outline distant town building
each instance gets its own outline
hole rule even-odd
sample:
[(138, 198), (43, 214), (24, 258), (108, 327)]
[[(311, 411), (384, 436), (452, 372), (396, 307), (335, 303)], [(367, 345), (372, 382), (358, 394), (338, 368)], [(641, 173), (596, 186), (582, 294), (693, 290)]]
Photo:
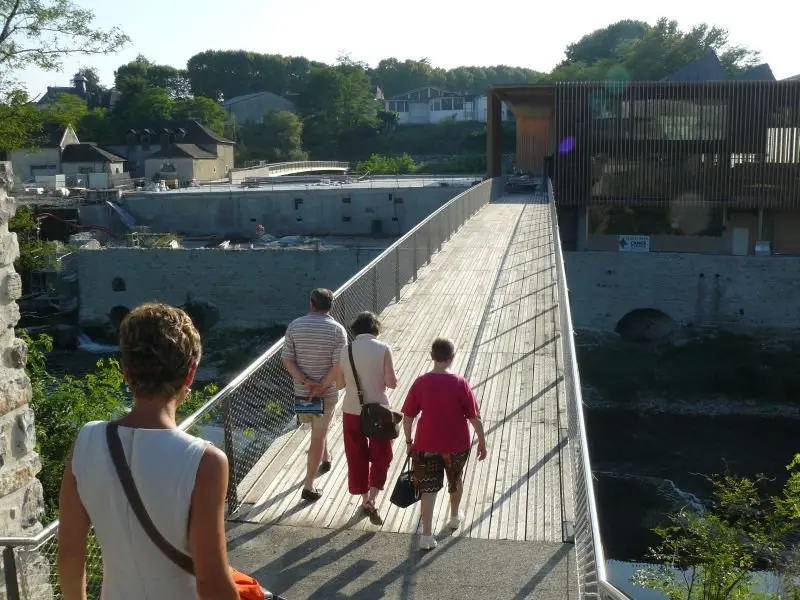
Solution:
[[(398, 113), (398, 124), (424, 124), (437, 123), (444, 120), (451, 119), (458, 121), (476, 121), (485, 122), (487, 118), (487, 97), (483, 95), (466, 94), (451, 92), (433, 87), (423, 87), (390, 97), (384, 101), (385, 110)], [(504, 121), (513, 119), (513, 113), (503, 104), (501, 117)]]
[(237, 96), (226, 100), (220, 103), (221, 107), (225, 109), (231, 119), (241, 123), (246, 122), (260, 122), (267, 111), (285, 111), (294, 112), (295, 108), (293, 103), (289, 100), (271, 92), (266, 91)]
[(30, 148), (15, 149), (8, 152), (7, 157), (12, 163), (15, 179), (25, 182), (35, 180), (36, 176), (52, 176), (62, 173), (62, 153), (67, 146), (80, 143), (77, 135), (71, 126), (61, 127), (51, 124), (44, 127), (40, 136), (33, 140)]
[(124, 139), (111, 141), (103, 146), (112, 153), (125, 158), (132, 177), (164, 178), (159, 173), (174, 175), (183, 183), (188, 183), (193, 180), (206, 181), (225, 178), (234, 164), (234, 142), (218, 135), (194, 119), (181, 121), (168, 121), (144, 125), (126, 132)]
[(71, 86), (48, 86), (47, 91), (44, 93), (35, 101), (37, 106), (43, 107), (53, 103), (60, 94), (67, 94), (76, 96), (85, 100), (90, 108), (99, 107), (112, 108), (120, 97), (122, 95), (114, 89), (108, 90), (100, 90), (92, 94), (87, 90), (87, 79), (79, 73), (74, 76)]

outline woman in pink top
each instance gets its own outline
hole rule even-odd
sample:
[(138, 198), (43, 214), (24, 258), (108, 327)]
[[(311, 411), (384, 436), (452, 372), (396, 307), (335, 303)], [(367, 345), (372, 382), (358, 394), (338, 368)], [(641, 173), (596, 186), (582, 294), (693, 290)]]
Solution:
[[(455, 355), (454, 345), (450, 340), (439, 338), (433, 342), (431, 354), (434, 366), (431, 371), (417, 378), (410, 389), (402, 410), (407, 450), (413, 457), (415, 483), (422, 494), (421, 505), (423, 528), (420, 544), (421, 550), (431, 550), (438, 545), (432, 533), (432, 519), (436, 496), (443, 486), (446, 473), (450, 498), (450, 520), (448, 525), (453, 531), (461, 527), (464, 517), (459, 511), (463, 489), (462, 474), (470, 453), (471, 439), (467, 421), (471, 423), (478, 438), (478, 460), (485, 459), (487, 452), (483, 427), (474, 393), (465, 378), (449, 371)], [(416, 430), (416, 439), (411, 438), (413, 422), (421, 414)]]

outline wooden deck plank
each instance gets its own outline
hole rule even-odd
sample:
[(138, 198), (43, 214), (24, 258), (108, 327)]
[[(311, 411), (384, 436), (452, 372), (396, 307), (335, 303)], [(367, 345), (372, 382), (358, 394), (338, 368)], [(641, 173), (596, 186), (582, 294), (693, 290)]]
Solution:
[[(419, 271), (417, 279), (404, 285), (402, 298), (381, 312), (384, 330), (381, 336), (393, 349), (399, 385), (389, 395), (393, 407), (400, 408), (414, 377), (430, 369), (429, 346), (437, 335), (453, 338), (457, 352), (454, 370), (464, 373), (473, 384), (485, 423), (490, 455), (485, 462), (472, 455), (465, 470), (462, 509), (466, 514), (465, 529), (455, 534), (493, 539), (548, 540), (561, 537), (562, 520), (567, 516), (563, 487), (562, 453), (559, 444), (567, 415), (559, 403), (560, 391), (556, 386), (556, 344), (552, 341), (558, 329), (551, 243), (549, 206), (518, 201), (492, 203), (467, 223)], [(263, 474), (248, 498), (259, 496), (245, 520), (273, 521), (302, 526), (377, 529), (365, 520), (352, 520), (360, 500), (348, 494), (339, 406), (328, 437), (334, 463), (332, 471), (319, 480), (326, 493), (316, 505), (298, 509), (300, 485), (305, 469), (308, 432), (301, 429), (281, 438), (282, 446), (271, 448)], [(406, 458), (403, 438), (396, 442), (386, 490), (379, 503), (384, 519), (383, 531), (414, 532), (419, 528), (419, 505), (403, 511), (389, 504), (388, 497)], [(449, 516), (447, 495), (440, 493), (435, 510), (434, 531), (439, 531)]]

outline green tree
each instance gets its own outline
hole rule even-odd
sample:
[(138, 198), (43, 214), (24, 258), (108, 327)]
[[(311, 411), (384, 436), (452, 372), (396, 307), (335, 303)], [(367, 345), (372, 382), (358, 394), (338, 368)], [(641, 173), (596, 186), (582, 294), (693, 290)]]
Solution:
[(661, 17), (653, 26), (637, 21), (621, 21), (588, 34), (575, 43), (568, 46), (565, 60), (549, 74), (549, 79), (553, 81), (622, 79), (627, 80), (658, 80), (705, 55), (710, 49), (715, 51), (729, 76), (733, 76), (757, 63), (759, 58), (758, 53), (744, 47), (730, 44), (727, 29), (703, 24), (695, 25), (687, 31), (682, 30), (676, 21)]
[(259, 123), (248, 123), (243, 126), (241, 132), (241, 139), (240, 160), (264, 160), (271, 162), (306, 160), (307, 154), (302, 150), (303, 122), (296, 114), (286, 111), (267, 111)]
[(326, 66), (322, 63), (311, 61), (304, 57), (296, 57), (248, 52), (240, 51), (206, 51), (193, 56), (188, 60), (186, 72), (192, 93), (196, 96), (204, 96), (217, 100), (228, 99), (241, 95), (259, 92), (271, 92), (281, 96), (300, 93), (304, 88), (313, 69)]
[(17, 234), (20, 254), (15, 264), (16, 269), (22, 277), (24, 290), (29, 290), (31, 274), (38, 270), (55, 268), (57, 261), (57, 255), (58, 243), (40, 240), (38, 234), (38, 227), (35, 209), (28, 207), (20, 207), (8, 224), (9, 230)]
[(785, 581), (789, 596), (763, 594), (759, 596), (754, 592), (757, 570), (768, 570), (781, 574), (789, 573), (797, 566), (790, 563), (792, 554), (787, 554), (787, 541), (800, 530), (800, 454), (787, 466), (790, 476), (781, 493), (775, 496), (765, 495), (761, 489), (762, 478), (742, 478), (729, 475), (710, 477), (714, 492), (714, 502), (702, 514), (686, 510), (669, 516), (669, 524), (654, 530), (661, 542), (651, 550), (651, 556), (660, 566), (641, 569), (634, 574), (633, 583), (661, 592), (670, 600), (734, 600), (754, 598), (798, 598), (800, 591), (788, 577)]
[(5, 99), (0, 102), (0, 151), (8, 151), (26, 147), (36, 132), (41, 130), (44, 117), (43, 113), (30, 103), (27, 93), (19, 90), (14, 90), (6, 95)]
[(409, 155), (405, 154), (396, 157), (373, 154), (368, 160), (358, 163), (355, 170), (362, 173), (381, 174), (413, 174), (420, 168)]
[(227, 115), (224, 109), (215, 101), (205, 97), (195, 97), (193, 98), (182, 98), (173, 102), (174, 107), (172, 113), (173, 118), (180, 119), (194, 119), (213, 130), (216, 134), (224, 135)]
[(140, 54), (135, 60), (119, 67), (115, 72), (115, 87), (122, 94), (136, 93), (147, 88), (159, 88), (167, 90), (170, 99), (186, 98), (190, 96), (189, 82), (184, 71), (168, 65), (155, 64)]
[(131, 89), (118, 100), (112, 112), (112, 116), (116, 129), (120, 132), (130, 127), (138, 127), (145, 123), (151, 123), (172, 118), (175, 106), (166, 89), (162, 88), (143, 87), (139, 89)]
[[(107, 30), (94, 27), (94, 13), (90, 10), (81, 8), (69, 0), (0, 0), (0, 73), (12, 74), (28, 67), (36, 67), (50, 72), (61, 69), (63, 58), (70, 55), (86, 55), (114, 53), (128, 43), (129, 39), (117, 26)], [(0, 86), (10, 86), (13, 81), (0, 81)]]
[(337, 66), (318, 69), (313, 72), (303, 93), (298, 100), (298, 108), (304, 119), (305, 134), (304, 138), (305, 146), (316, 157), (335, 158), (347, 152), (354, 144), (363, 143), (376, 135), (379, 125), (378, 108), (369, 78), (363, 65), (342, 58)]
[[(81, 377), (67, 376), (54, 377), (47, 371), (47, 355), (53, 348), (52, 338), (46, 335), (40, 335), (34, 340), (21, 329), (18, 334), (28, 345), (28, 357), (26, 371), (32, 386), (31, 406), (36, 416), (37, 451), (40, 455), (42, 466), (39, 478), (43, 486), (47, 521), (57, 518), (59, 491), (67, 457), (79, 430), (87, 422), (121, 417), (126, 412), (131, 400), (126, 388), (120, 367), (115, 359), (98, 360), (96, 370)], [(210, 385), (189, 395), (179, 410), (177, 419), (181, 420), (202, 406), (217, 390), (216, 385)]]
[(88, 109), (86, 101), (79, 97), (72, 94), (61, 93), (57, 95), (54, 101), (47, 105), (44, 110), (44, 115), (45, 121), (56, 124), (61, 127), (71, 126), (76, 129), (88, 113)]
[(565, 52), (566, 59), (558, 66), (565, 66), (578, 63), (582, 63), (586, 65), (593, 65), (599, 61), (606, 59), (616, 59), (618, 47), (624, 42), (643, 38), (649, 26), (646, 22), (631, 20), (623, 20), (585, 35), (577, 42), (569, 44)]

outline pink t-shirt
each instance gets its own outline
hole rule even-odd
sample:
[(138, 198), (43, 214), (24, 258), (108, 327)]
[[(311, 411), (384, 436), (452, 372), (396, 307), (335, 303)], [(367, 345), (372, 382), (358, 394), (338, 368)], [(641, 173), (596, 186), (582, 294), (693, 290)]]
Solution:
[(421, 413), (414, 440), (413, 449), (420, 452), (443, 453), (463, 452), (471, 447), (471, 439), (468, 426), (468, 420), (477, 417), (479, 413), (476, 399), (467, 380), (458, 374), (429, 372), (417, 378), (411, 387), (402, 409), (403, 415), (414, 418)]

